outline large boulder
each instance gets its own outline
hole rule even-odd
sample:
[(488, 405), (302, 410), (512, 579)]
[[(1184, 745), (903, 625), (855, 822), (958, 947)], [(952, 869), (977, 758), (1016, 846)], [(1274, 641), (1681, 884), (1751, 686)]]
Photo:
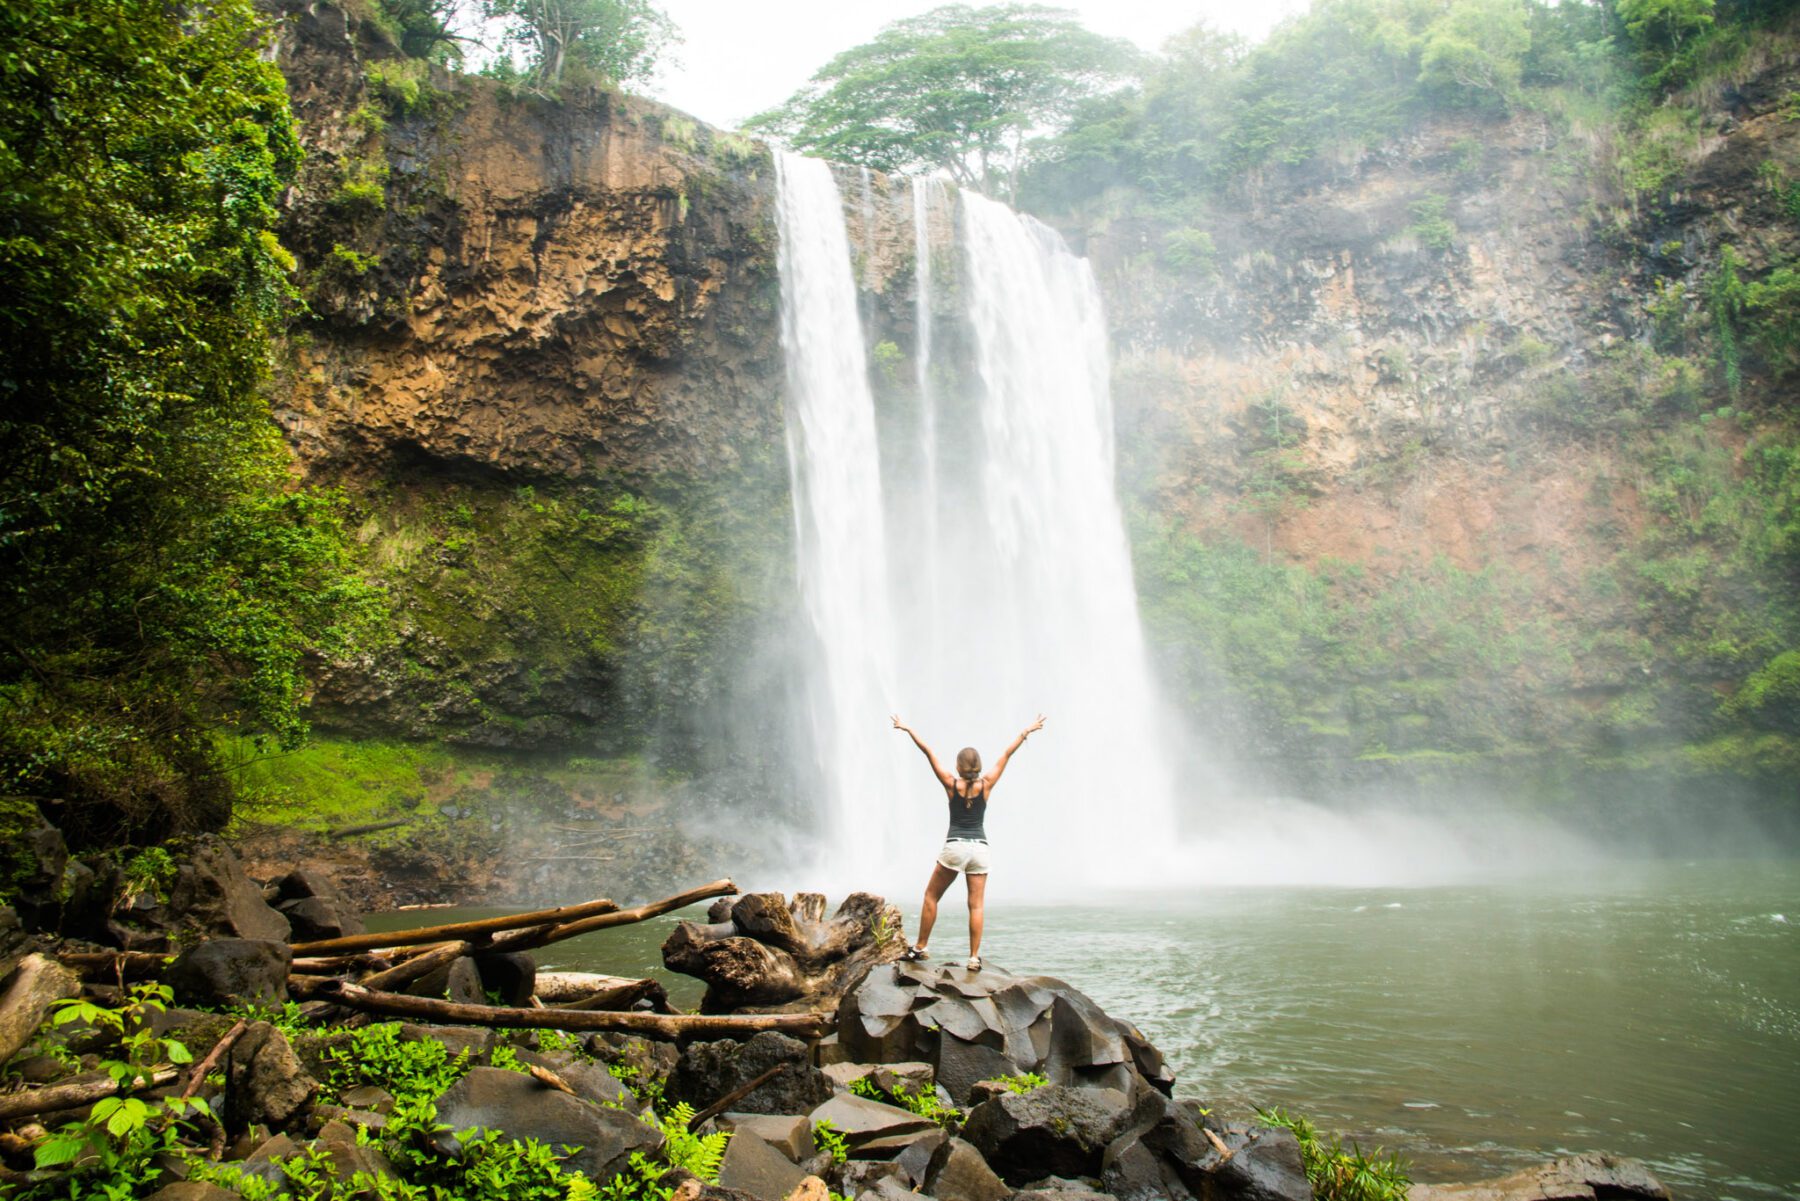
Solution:
[(328, 877), (311, 869), (296, 868), (274, 882), (264, 893), (290, 922), (293, 940), (302, 942), (335, 938), (364, 933), (365, 929), (355, 906), (344, 897)]
[(1561, 1158), (1493, 1180), (1461, 1184), (1414, 1184), (1408, 1193), (1408, 1201), (1593, 1201), (1596, 1197), (1611, 1201), (1668, 1201), (1670, 1191), (1641, 1160), (1594, 1153)]
[(897, 1150), (936, 1128), (936, 1124), (904, 1109), (847, 1093), (833, 1097), (813, 1110), (809, 1116), (815, 1129), (827, 1121), (840, 1134), (853, 1152), (865, 1149), (876, 1143), (892, 1144)]
[(949, 1138), (940, 1145), (930, 1161), (922, 1191), (942, 1201), (1004, 1201), (1015, 1191), (1006, 1185), (971, 1144), (959, 1138)]
[(1306, 1176), (1297, 1137), (1288, 1129), (1263, 1127), (1244, 1131), (1229, 1131), (1222, 1137), (1232, 1155), (1214, 1164), (1210, 1173), (1211, 1191), (1204, 1195), (1227, 1201), (1310, 1201), (1313, 1192)]
[(286, 980), (293, 953), (285, 941), (217, 937), (187, 949), (170, 966), (164, 977), (180, 1004), (221, 1008), (242, 1005), (280, 1006), (287, 998)]
[(826, 898), (820, 893), (797, 893), (791, 904), (782, 893), (756, 893), (720, 900), (709, 910), (707, 923), (681, 922), (661, 948), (666, 968), (705, 980), (708, 986), (701, 1012), (762, 1011), (833, 1011), (843, 995), (873, 965), (890, 961), (903, 952), (902, 919), (897, 909), (878, 896), (861, 892), (850, 894), (830, 919), (825, 918)]
[(250, 881), (232, 849), (217, 840), (206, 840), (196, 847), (189, 859), (181, 865), (171, 891), (169, 909), (183, 921), (210, 935), (287, 942), (292, 932), (287, 918), (266, 904), (260, 888)]
[(458, 1157), (463, 1149), (456, 1132), (481, 1128), (514, 1140), (532, 1138), (555, 1148), (576, 1147), (565, 1164), (602, 1186), (627, 1168), (631, 1153), (653, 1154), (662, 1139), (659, 1133), (630, 1113), (596, 1105), (554, 1088), (528, 1075), (496, 1068), (475, 1068), (437, 1099), (437, 1122), (446, 1128), (433, 1137), (441, 1154)]
[(1105, 1087), (1129, 1094), (1139, 1078), (1165, 1094), (1171, 1090), (1174, 1078), (1157, 1049), (1130, 1023), (1111, 1017), (1090, 999), (1063, 981), (1044, 976), (1019, 977), (991, 965), (979, 972), (923, 964), (897, 963), (876, 966), (844, 999), (837, 1016), (838, 1045), (851, 1060), (874, 1063), (920, 1060), (933, 1065), (936, 1080), (960, 1105), (968, 1102), (977, 1081), (1035, 1071), (1057, 1084)]
[(277, 1130), (297, 1123), (320, 1086), (305, 1070), (286, 1038), (267, 1021), (250, 1024), (227, 1054), (226, 1119), (234, 1129), (261, 1124)]
[(718, 1175), (718, 1184), (769, 1201), (780, 1201), (796, 1188), (807, 1175), (783, 1152), (749, 1131), (740, 1128), (728, 1142)]
[(962, 1136), (980, 1152), (995, 1171), (1017, 1187), (1049, 1175), (1068, 1177), (1098, 1177), (1109, 1145), (1124, 1130), (1133, 1111), (1129, 1098), (1118, 1090), (1048, 1085), (1023, 1094), (1010, 1094), (982, 1103), (970, 1112)]
[(10, 894), (19, 919), (28, 931), (55, 931), (59, 924), (64, 900), (61, 886), (69, 855), (61, 832), (44, 817), (35, 800), (28, 797), (0, 797), (0, 843), (5, 849), (0, 855), (0, 893)]
[(767, 1030), (742, 1043), (728, 1040), (692, 1044), (681, 1056), (668, 1078), (667, 1094), (672, 1101), (686, 1101), (698, 1109), (706, 1107), (728, 1093), (780, 1064), (783, 1068), (775, 1077), (732, 1104), (735, 1110), (746, 1113), (804, 1113), (834, 1095), (830, 1081), (812, 1065), (805, 1042)]

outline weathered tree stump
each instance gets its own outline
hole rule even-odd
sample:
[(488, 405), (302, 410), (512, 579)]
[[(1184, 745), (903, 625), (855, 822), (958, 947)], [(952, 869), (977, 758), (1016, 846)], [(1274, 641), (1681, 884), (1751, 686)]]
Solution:
[(895, 960), (904, 950), (902, 919), (896, 907), (871, 893), (852, 893), (827, 920), (825, 896), (817, 893), (798, 893), (790, 904), (783, 893), (757, 893), (719, 900), (708, 913), (709, 923), (682, 922), (661, 948), (665, 967), (697, 978), (708, 984), (701, 1012), (834, 1012), (842, 996), (874, 965)]

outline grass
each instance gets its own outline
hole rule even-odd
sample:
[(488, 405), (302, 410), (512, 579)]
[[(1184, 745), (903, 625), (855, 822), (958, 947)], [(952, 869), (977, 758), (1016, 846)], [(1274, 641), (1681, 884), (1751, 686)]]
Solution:
[(223, 750), (239, 784), (238, 813), (248, 819), (320, 829), (435, 813), (437, 802), (494, 766), (478, 756), (436, 744), (317, 737), (292, 752), (259, 749), (250, 739), (229, 738)]

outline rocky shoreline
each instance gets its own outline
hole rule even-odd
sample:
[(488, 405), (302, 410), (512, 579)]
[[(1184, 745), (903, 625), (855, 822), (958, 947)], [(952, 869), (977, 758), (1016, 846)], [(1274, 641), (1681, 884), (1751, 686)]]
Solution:
[[(873, 895), (855, 893), (829, 914), (822, 895), (738, 894), (727, 880), (628, 911), (607, 900), (477, 924), (363, 936), (354, 905), (321, 872), (296, 870), (259, 884), (224, 843), (206, 842), (173, 868), (165, 891), (93, 898), (105, 881), (65, 878), (55, 856), (0, 917), (0, 1184), (7, 1196), (117, 1195), (188, 1201), (252, 1198), (567, 1197), (630, 1201), (902, 1201), (921, 1196), (947, 1201), (1305, 1201), (1309, 1198), (1399, 1198), (1407, 1182), (1356, 1156), (1368, 1179), (1318, 1160), (1304, 1123), (1228, 1122), (1198, 1101), (1174, 1097), (1174, 1073), (1140, 1031), (1057, 978), (895, 961), (902, 947), (897, 911)], [(653, 982), (539, 973), (529, 947), (689, 905), (696, 894), (717, 896), (704, 922), (680, 922), (663, 947), (666, 964), (707, 983), (700, 1014), (675, 1013)], [(1538, 1201), (1669, 1196), (1640, 1162), (1587, 1154), (1476, 1185), (1411, 1185), (1410, 1201)]]

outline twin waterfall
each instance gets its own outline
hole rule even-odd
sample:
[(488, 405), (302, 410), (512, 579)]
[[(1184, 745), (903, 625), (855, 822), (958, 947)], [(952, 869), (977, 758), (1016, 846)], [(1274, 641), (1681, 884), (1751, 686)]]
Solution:
[[(1172, 761), (1147, 667), (1122, 516), (1114, 487), (1112, 416), (1104, 316), (1091, 270), (1048, 227), (970, 192), (913, 180), (910, 234), (917, 329), (910, 369), (892, 372), (878, 407), (841, 194), (825, 162), (783, 154), (778, 162), (782, 342), (787, 362), (787, 423), (800, 597), (811, 633), (801, 778), (816, 781), (823, 871), (833, 882), (909, 895), (921, 886), (945, 830), (945, 799), (909, 740), (888, 724), (896, 711), (932, 745), (948, 768), (962, 745), (976, 745), (988, 765), (1038, 711), (1049, 724), (1009, 766), (987, 817), (998, 889), (1011, 893), (1058, 890), (1071, 883), (1150, 884), (1148, 869), (1175, 840)], [(933, 323), (946, 321), (959, 355), (934, 362)], [(864, 175), (862, 244), (866, 263), (874, 203)]]

